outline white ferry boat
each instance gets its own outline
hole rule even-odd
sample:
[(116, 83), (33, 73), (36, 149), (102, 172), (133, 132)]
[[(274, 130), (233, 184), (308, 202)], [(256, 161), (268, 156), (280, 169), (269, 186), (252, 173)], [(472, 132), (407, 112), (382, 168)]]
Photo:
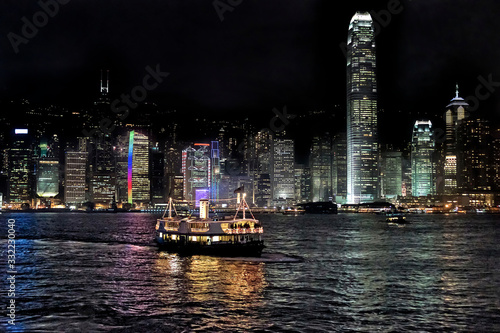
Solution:
[[(200, 217), (194, 217), (180, 218), (171, 214), (173, 205), (170, 200), (169, 216), (157, 220), (156, 229), (156, 241), (161, 249), (188, 254), (202, 254), (226, 256), (253, 256), (260, 257), (264, 247), (263, 236), (263, 228), (260, 222), (254, 218), (243, 195), (234, 216), (230, 216), (223, 219), (217, 217), (213, 218), (209, 218), (209, 200), (200, 200)], [(247, 217), (246, 210), (250, 212), (251, 218)], [(241, 210), (242, 218), (237, 217)]]

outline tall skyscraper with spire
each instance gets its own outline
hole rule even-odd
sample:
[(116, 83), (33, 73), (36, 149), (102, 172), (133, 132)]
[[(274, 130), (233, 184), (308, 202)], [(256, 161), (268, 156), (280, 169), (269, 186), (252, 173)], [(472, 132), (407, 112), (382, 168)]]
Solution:
[(467, 117), (467, 110), (469, 106), (467, 102), (461, 97), (459, 97), (459, 88), (457, 83), (456, 88), (456, 96), (452, 99), (450, 103), (446, 108), (445, 118), (446, 120), (446, 143), (445, 150), (446, 152), (444, 169), (445, 179), (444, 189), (445, 193), (450, 195), (458, 193), (457, 172), (457, 128), (461, 121)]
[(367, 12), (357, 12), (350, 21), (347, 45), (347, 187), (347, 203), (373, 202), (378, 197), (378, 136), (376, 58), (375, 36), (374, 25), (371, 15)]
[[(116, 164), (114, 146), (114, 142), (109, 133), (103, 133), (100, 135), (91, 137), (88, 154), (89, 163), (90, 195), (90, 200), (95, 203), (97, 207), (101, 207), (106, 208), (111, 207), (116, 198)], [(99, 96), (95, 102), (92, 110), (90, 122), (93, 128), (100, 132), (99, 125), (101, 121), (109, 116), (111, 102), (109, 98), (109, 71), (106, 72), (106, 86), (103, 82), (103, 73), (101, 70), (100, 91)]]

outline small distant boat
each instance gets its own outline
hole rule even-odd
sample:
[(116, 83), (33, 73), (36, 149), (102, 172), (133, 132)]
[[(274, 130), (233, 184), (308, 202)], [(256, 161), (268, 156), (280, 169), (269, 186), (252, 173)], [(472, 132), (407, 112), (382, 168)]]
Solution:
[[(261, 223), (255, 219), (243, 195), (235, 215), (223, 218), (217, 217), (209, 218), (209, 201), (205, 199), (200, 200), (200, 217), (181, 217), (171, 215), (173, 206), (170, 201), (169, 215), (157, 220), (155, 240), (160, 248), (184, 254), (202, 254), (235, 257), (241, 256), (250, 257), (260, 257), (264, 247), (263, 236), (263, 228)], [(246, 210), (250, 212), (251, 218), (246, 216)], [(237, 217), (241, 210), (242, 218)]]
[(284, 215), (289, 215), (296, 216), (305, 214), (305, 210), (300, 208), (288, 208), (290, 209), (283, 210), (282, 213)]
[(401, 224), (408, 223), (408, 222), (404, 213), (399, 212), (390, 212), (386, 213), (386, 221), (392, 223), (399, 223)]

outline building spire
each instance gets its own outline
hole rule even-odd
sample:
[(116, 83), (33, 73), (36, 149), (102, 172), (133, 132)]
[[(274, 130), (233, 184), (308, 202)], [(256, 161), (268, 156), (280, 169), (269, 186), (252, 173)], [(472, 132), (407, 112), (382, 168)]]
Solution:
[(107, 70), (107, 79), (106, 88), (106, 92), (109, 93), (109, 70)]
[(457, 82), (456, 87), (456, 97), (458, 100), (459, 96), (459, 86)]

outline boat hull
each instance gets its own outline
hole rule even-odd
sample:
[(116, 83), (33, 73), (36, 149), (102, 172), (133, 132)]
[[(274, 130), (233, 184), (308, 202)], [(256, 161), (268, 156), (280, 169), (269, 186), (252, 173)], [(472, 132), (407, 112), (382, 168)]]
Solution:
[(410, 223), (404, 218), (388, 218), (385, 220), (389, 223), (405, 224)]
[(157, 237), (156, 239), (159, 249), (186, 255), (200, 254), (227, 257), (260, 257), (265, 246), (264, 245), (263, 241), (255, 241), (244, 243), (213, 243), (209, 245), (192, 242), (169, 242), (165, 241), (161, 238)]
[(309, 202), (311, 203), (300, 204), (296, 205), (299, 206), (303, 209), (306, 214), (337, 214), (338, 212), (337, 205), (332, 202)]

